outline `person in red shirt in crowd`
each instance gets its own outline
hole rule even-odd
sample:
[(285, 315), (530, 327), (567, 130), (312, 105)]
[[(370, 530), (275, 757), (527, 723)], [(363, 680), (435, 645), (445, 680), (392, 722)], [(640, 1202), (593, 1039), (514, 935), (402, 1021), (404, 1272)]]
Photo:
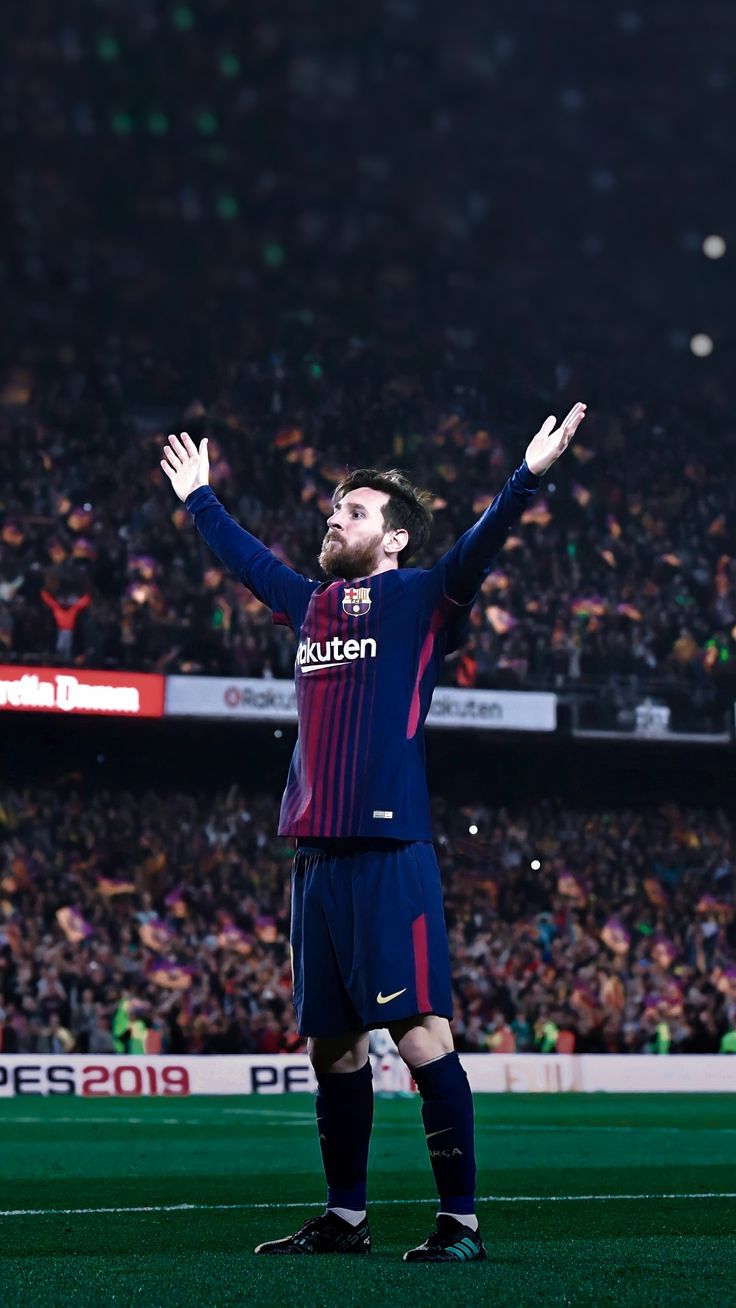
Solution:
[(66, 604), (61, 604), (46, 588), (40, 591), (42, 601), (51, 609), (57, 628), (57, 633), (55, 651), (57, 655), (67, 659), (72, 658), (73, 635), (78, 614), (88, 607), (91, 601), (89, 593), (78, 598), (73, 598)]

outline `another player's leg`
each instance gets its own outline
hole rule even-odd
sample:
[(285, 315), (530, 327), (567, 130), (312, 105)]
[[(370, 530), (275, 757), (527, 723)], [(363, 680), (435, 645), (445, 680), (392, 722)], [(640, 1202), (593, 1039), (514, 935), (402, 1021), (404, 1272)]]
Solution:
[(404, 1254), (404, 1261), (454, 1262), (481, 1261), (487, 1258), (475, 1213), (475, 1187), (476, 1175), (472, 1097), (466, 1074), (454, 1049), (449, 1024), (446, 1019), (431, 1015), (425, 1015), (393, 1025), (390, 1030), (402, 1056), (411, 1070), (422, 1099), (422, 1116), (430, 1159), (439, 1197), (436, 1227), (422, 1244)]

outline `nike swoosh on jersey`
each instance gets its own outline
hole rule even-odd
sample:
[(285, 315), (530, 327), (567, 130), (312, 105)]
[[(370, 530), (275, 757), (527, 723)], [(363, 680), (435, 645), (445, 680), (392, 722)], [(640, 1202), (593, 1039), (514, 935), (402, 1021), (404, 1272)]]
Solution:
[(406, 992), (406, 987), (403, 988), (385, 997), (380, 991), (376, 997), (376, 999), (378, 1004), (384, 1004), (393, 1000)]

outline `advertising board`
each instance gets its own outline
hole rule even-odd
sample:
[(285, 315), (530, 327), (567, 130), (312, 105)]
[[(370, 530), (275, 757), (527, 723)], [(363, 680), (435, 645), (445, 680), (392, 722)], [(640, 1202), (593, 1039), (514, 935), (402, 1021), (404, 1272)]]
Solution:
[(53, 712), (71, 714), (91, 714), (113, 716), (157, 718), (163, 716), (165, 679), (162, 675), (126, 672), (94, 671), (85, 669), (2, 665), (0, 669), (0, 710)]
[[(92, 1098), (182, 1097), (192, 1095), (271, 1095), (316, 1091), (316, 1082), (307, 1055), (159, 1056), (69, 1055), (27, 1055), (0, 1055), (0, 1099), (18, 1096), (76, 1096)], [(473, 1055), (461, 1055), (473, 1093), (525, 1093), (620, 1092), (635, 1093), (732, 1092), (736, 1095), (736, 1058), (723, 1055), (658, 1056), (654, 1055)], [(377, 1088), (413, 1090), (412, 1077), (398, 1058), (374, 1057), (374, 1083)]]
[[(190, 716), (253, 721), (296, 722), (297, 716), (295, 688), (291, 680), (182, 676), (167, 677), (165, 712), (167, 716)], [(554, 732), (557, 724), (556, 695), (547, 693), (482, 690), (472, 691), (440, 686), (435, 692), (426, 726), (450, 728), (465, 727), (500, 730)]]

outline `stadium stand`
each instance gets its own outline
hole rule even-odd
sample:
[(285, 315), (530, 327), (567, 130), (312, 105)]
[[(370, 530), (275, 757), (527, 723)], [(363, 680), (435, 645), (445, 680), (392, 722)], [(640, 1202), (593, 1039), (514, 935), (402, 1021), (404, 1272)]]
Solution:
[[(706, 360), (692, 357), (682, 324), (703, 296), (694, 169), (708, 172), (712, 208), (719, 183), (717, 141), (661, 121), (660, 152), (676, 149), (665, 197), (656, 154), (642, 177), (627, 112), (629, 79), (646, 55), (629, 40), (621, 73), (606, 59), (605, 89), (591, 122), (583, 93), (562, 82), (540, 102), (536, 70), (479, 10), (474, 27), (488, 26), (487, 57), (477, 59), (458, 31), (447, 44), (439, 9), (390, 4), (380, 23), (364, 14), (348, 35), (337, 15), (311, 40), (307, 15), (291, 14), (288, 40), (266, 11), (253, 14), (251, 40), (243, 43), (236, 19), (216, 0), (171, 12), (115, 1), (100, 16), (83, 3), (69, 5), (61, 27), (52, 5), (33, 6), (19, 28), (15, 71), (0, 89), (6, 131), (11, 236), (5, 265), (4, 372), (0, 389), (0, 655), (8, 662), (72, 661), (89, 666), (287, 676), (293, 652), (288, 639), (200, 546), (158, 471), (159, 447), (170, 429), (211, 436), (214, 485), (234, 513), (296, 567), (313, 572), (328, 492), (347, 465), (400, 463), (436, 494), (437, 520), (429, 563), (476, 515), (523, 454), (524, 442), (547, 411), (564, 412), (583, 391), (591, 406), (588, 429), (569, 462), (502, 554), (475, 611), (472, 638), (445, 675), (460, 685), (593, 691), (602, 723), (617, 724), (645, 694), (664, 696), (675, 725), (719, 731), (735, 694), (734, 488), (729, 469), (730, 399)], [(583, 178), (587, 199), (572, 215), (566, 198), (545, 194), (543, 223), (518, 244), (544, 183), (543, 122), (552, 111), (572, 159), (586, 156), (587, 131), (603, 131), (612, 163)], [(511, 68), (524, 111), (502, 123), (465, 103), (468, 76), (478, 94)], [(523, 160), (503, 198), (467, 186), (465, 155)], [(713, 264), (707, 319), (716, 338), (731, 309), (728, 285)], [(382, 118), (364, 117), (362, 92), (381, 83)], [(17, 122), (38, 148), (29, 171)], [(424, 76), (421, 50), (433, 50), (431, 92)], [(667, 295), (675, 256), (681, 305)], [(182, 78), (198, 89), (191, 107), (178, 94)], [(277, 102), (301, 130), (283, 132)], [(590, 40), (592, 17), (574, 14)], [(390, 130), (399, 98), (402, 131)]]
[[(290, 843), (274, 837), (277, 809), (272, 798), (247, 796), (235, 786), (216, 795), (85, 790), (72, 777), (59, 785), (5, 793), (0, 819), (8, 856), (0, 885), (0, 1028), (3, 1052), (275, 1053), (303, 1048), (293, 1026), (288, 948)], [(733, 905), (733, 820), (726, 813), (670, 804), (654, 809), (576, 810), (551, 801), (499, 809), (473, 805), (464, 811), (439, 800), (435, 811), (453, 963), (456, 1041), (461, 1051), (716, 1052), (733, 1046), (736, 1027), (736, 941)]]
[[(210, 437), (214, 486), (234, 514), (296, 568), (314, 570), (329, 492), (346, 466), (400, 464), (437, 496), (430, 564), (498, 491), (539, 420), (583, 395), (590, 407), (585, 434), (500, 557), (473, 615), (472, 637), (444, 673), (457, 686), (549, 689), (594, 697), (597, 725), (622, 726), (644, 696), (662, 697), (680, 728), (720, 731), (736, 697), (733, 406), (725, 376), (688, 348), (695, 330), (727, 338), (734, 300), (727, 260), (703, 260), (704, 214), (731, 213), (730, 165), (716, 120), (731, 78), (713, 60), (707, 29), (660, 27), (672, 85), (694, 89), (676, 115), (628, 10), (606, 27), (572, 0), (557, 0), (555, 20), (585, 47), (586, 79), (550, 60), (551, 44), (494, 7), (476, 5), (466, 34), (439, 5), (403, 2), (321, 16), (318, 34), (301, 5), (281, 24), (262, 3), (245, 16), (217, 0), (173, 6), (71, 3), (27, 5), (15, 23), (13, 64), (0, 86), (7, 203), (0, 379), (0, 660), (12, 662), (288, 678), (294, 656), (291, 636), (208, 555), (157, 468), (161, 443), (172, 429)], [(3, 791), (3, 1048), (109, 1048), (127, 1040), (177, 1050), (293, 1048), (286, 956), (288, 850), (273, 838), (275, 806), (233, 791), (213, 804), (183, 795), (186, 849), (171, 798), (98, 791), (87, 805), (55, 788)], [(456, 969), (457, 1029), (464, 1048), (716, 1049), (734, 1026), (731, 816), (703, 810), (575, 812), (564, 806), (484, 813), (479, 841), (440, 804), (438, 822)], [(501, 85), (515, 112), (477, 112)], [(577, 203), (549, 182), (557, 175), (576, 177)], [(541, 872), (527, 875), (529, 860), (546, 847)], [(648, 88), (637, 108), (630, 85)]]

